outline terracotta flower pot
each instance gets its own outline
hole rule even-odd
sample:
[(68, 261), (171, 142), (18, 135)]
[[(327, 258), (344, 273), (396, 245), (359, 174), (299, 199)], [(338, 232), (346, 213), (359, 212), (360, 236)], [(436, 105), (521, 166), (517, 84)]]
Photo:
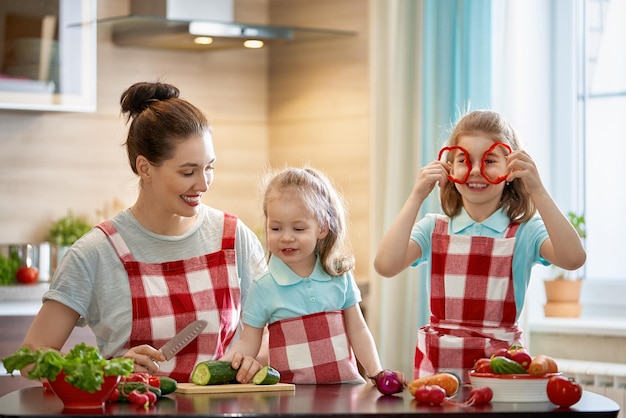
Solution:
[(579, 302), (580, 298), (582, 279), (571, 280), (559, 278), (557, 279), (544, 281), (547, 302), (544, 306), (544, 313), (546, 317), (579, 317), (583, 308)]

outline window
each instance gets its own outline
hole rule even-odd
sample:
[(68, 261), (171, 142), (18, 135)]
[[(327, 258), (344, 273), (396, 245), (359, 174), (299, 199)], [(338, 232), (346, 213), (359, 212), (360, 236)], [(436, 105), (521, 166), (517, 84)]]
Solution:
[(589, 280), (604, 279), (625, 279), (626, 275), (624, 260), (626, 245), (626, 196), (624, 183), (620, 180), (625, 176), (619, 157), (626, 154), (626, 142), (624, 135), (626, 112), (626, 0), (584, 0), (583, 12), (584, 31), (582, 41), (584, 52), (580, 65), (582, 84), (579, 97), (583, 125), (584, 167), (584, 206), (589, 234), (586, 243), (588, 258), (586, 265), (586, 275)]
[[(492, 44), (494, 52), (494, 107), (509, 119), (520, 135), (524, 145), (537, 164), (543, 181), (562, 211), (585, 212), (587, 228), (587, 262), (583, 269), (585, 277), (582, 295), (583, 317), (604, 319), (626, 315), (626, 265), (624, 261), (626, 245), (626, 187), (621, 180), (624, 175), (620, 162), (614, 160), (626, 154), (626, 142), (624, 138), (626, 112), (626, 0), (565, 0), (520, 2), (512, 0), (494, 3), (493, 20), (495, 28)], [(529, 322), (543, 321), (543, 280), (553, 273), (549, 268), (536, 267), (528, 290), (527, 305)]]

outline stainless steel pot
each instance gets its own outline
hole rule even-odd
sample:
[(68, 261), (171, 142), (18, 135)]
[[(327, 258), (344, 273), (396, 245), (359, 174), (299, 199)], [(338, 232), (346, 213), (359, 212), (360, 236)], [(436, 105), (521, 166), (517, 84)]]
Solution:
[(0, 254), (8, 258), (13, 253), (17, 254), (21, 261), (21, 265), (29, 267), (36, 267), (39, 271), (39, 281), (47, 281), (51, 280), (56, 269), (62, 258), (69, 247), (56, 245), (49, 242), (44, 242), (37, 244), (24, 243), (18, 244), (0, 244)]
[(4, 244), (0, 246), (0, 252), (3, 256), (8, 258), (13, 253), (17, 253), (17, 254), (21, 261), (21, 265), (29, 267), (39, 267), (39, 244)]

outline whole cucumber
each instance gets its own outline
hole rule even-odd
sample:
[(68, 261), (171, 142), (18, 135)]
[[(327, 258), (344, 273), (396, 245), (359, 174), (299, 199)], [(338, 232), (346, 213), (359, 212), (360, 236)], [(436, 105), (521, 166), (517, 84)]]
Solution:
[(490, 361), (490, 366), (495, 374), (528, 374), (528, 372), (522, 365), (511, 359), (507, 358), (503, 356), (493, 356)]

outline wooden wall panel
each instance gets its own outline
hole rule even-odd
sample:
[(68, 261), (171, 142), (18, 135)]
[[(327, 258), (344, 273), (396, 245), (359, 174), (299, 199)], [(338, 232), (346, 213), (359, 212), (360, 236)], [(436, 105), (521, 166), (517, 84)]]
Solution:
[[(237, 214), (255, 230), (260, 226), (260, 209), (257, 182), (268, 166), (299, 165), (307, 161), (327, 172), (345, 193), (351, 213), (351, 238), (356, 251), (359, 278), (363, 280), (370, 262), (368, 221), (369, 181), (369, 107), (367, 2), (356, 0), (236, 0), (238, 19), (269, 19), (274, 23), (351, 30), (357, 32), (356, 36), (345, 39), (281, 45), (258, 51), (238, 50), (202, 53), (122, 47), (113, 44), (105, 26), (98, 27), (98, 99), (96, 112), (83, 114), (0, 110), (0, 243), (41, 242), (52, 220), (64, 215), (68, 209), (96, 220), (96, 213), (117, 199), (125, 206), (133, 204), (138, 182), (128, 166), (123, 145), (127, 129), (119, 110), (119, 96), (132, 82), (159, 79), (179, 86), (182, 96), (202, 108), (213, 124), (216, 150), (218, 157), (216, 181), (204, 198), (206, 203)], [(102, 18), (128, 13), (127, 1), (98, 3), (98, 16)]]
[(272, 46), (270, 53), (269, 94), (269, 133), (270, 159), (272, 166), (299, 165), (308, 163), (326, 172), (343, 191), (350, 210), (350, 236), (357, 260), (356, 276), (359, 282), (366, 282), (371, 258), (369, 251), (369, 136), (370, 112), (369, 95), (367, 3), (360, 0), (297, 0), (270, 0), (270, 18), (272, 23), (308, 27), (320, 27), (356, 31), (356, 36), (340, 39)]
[[(129, 168), (123, 146), (127, 130), (119, 105), (120, 94), (134, 82), (161, 80), (180, 87), (182, 97), (188, 99), (206, 113), (214, 128), (215, 145), (218, 158), (218, 176), (213, 187), (203, 198), (205, 202), (221, 209), (232, 211), (253, 227), (258, 221), (253, 181), (266, 166), (268, 160), (267, 101), (267, 84), (268, 54), (266, 50), (233, 50), (201, 53), (114, 46), (105, 26), (98, 26), (98, 61), (97, 110), (93, 113), (73, 113), (0, 111), (0, 243), (43, 242), (51, 221), (66, 214), (68, 209), (96, 221), (96, 212), (118, 199), (125, 206), (133, 204), (136, 194), (137, 180)], [(127, 13), (128, 1), (98, 2), (98, 17), (108, 17)], [(251, 0), (257, 5), (265, 0)], [(241, 190), (236, 195), (232, 190)]]

